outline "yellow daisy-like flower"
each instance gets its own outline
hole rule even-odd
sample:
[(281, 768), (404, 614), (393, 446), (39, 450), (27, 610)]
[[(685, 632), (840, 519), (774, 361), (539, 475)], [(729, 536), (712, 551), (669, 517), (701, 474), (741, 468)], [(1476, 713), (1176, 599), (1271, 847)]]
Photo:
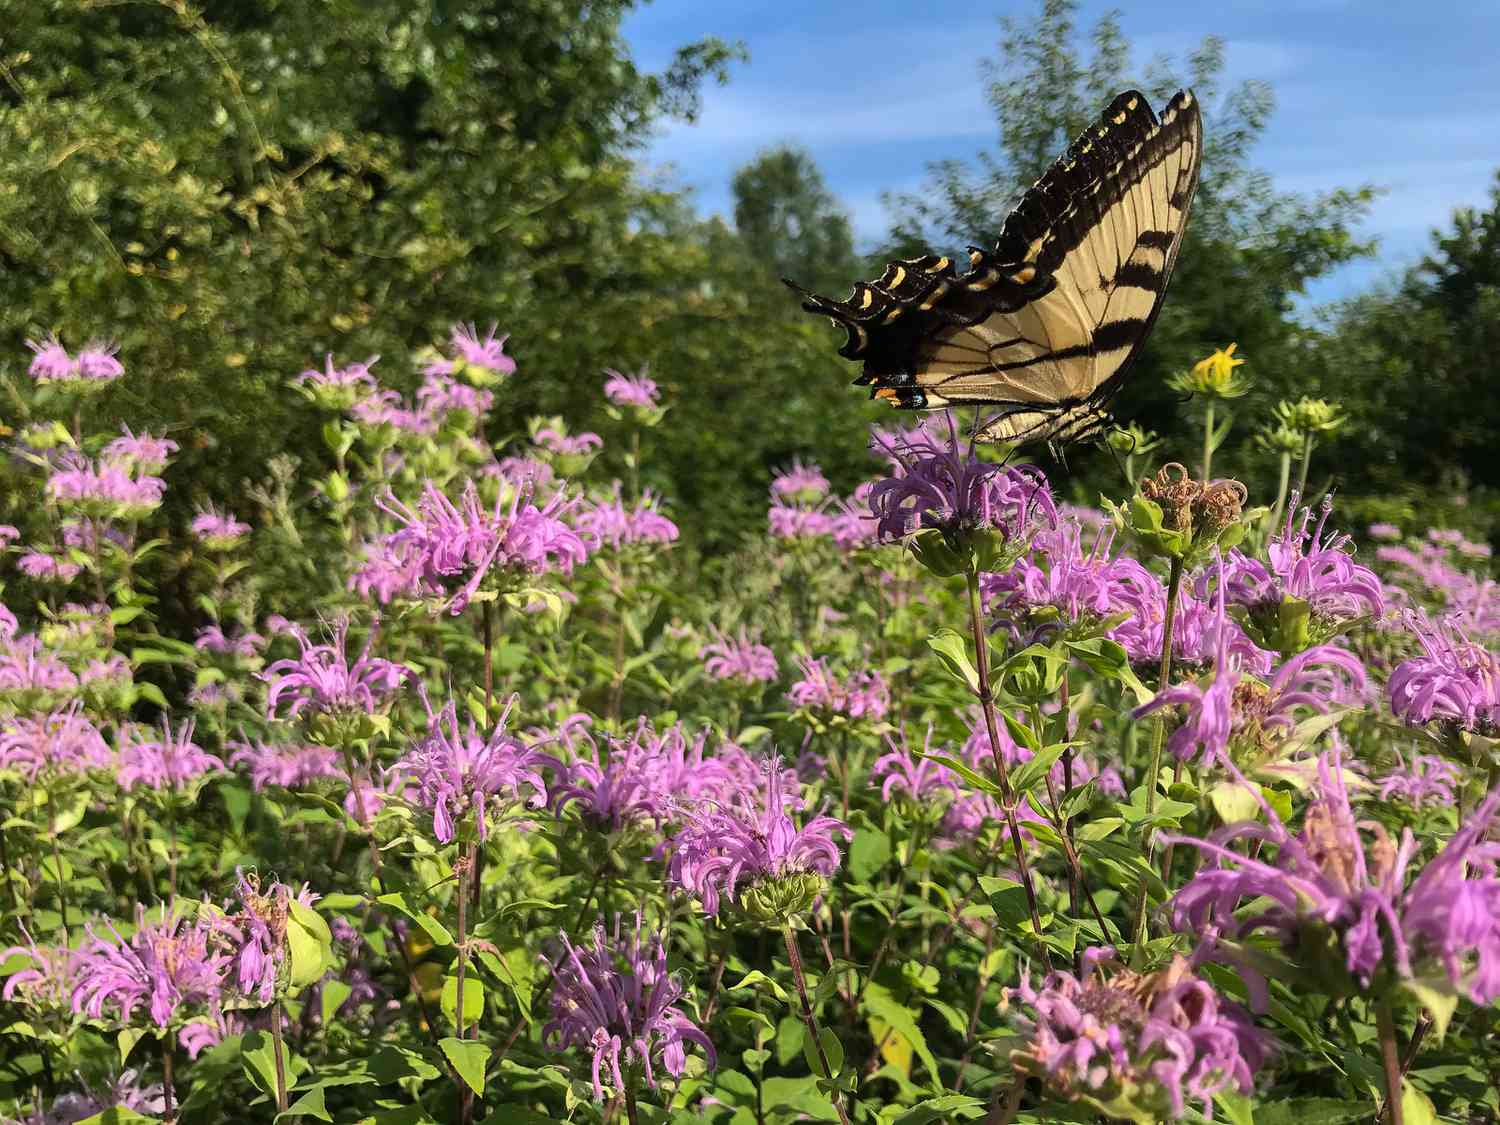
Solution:
[(1189, 372), (1171, 377), (1168, 382), (1173, 388), (1203, 397), (1224, 399), (1240, 397), (1248, 392), (1250, 385), (1249, 378), (1235, 371), (1246, 362), (1245, 358), (1235, 356), (1236, 343), (1232, 343), (1197, 362)]

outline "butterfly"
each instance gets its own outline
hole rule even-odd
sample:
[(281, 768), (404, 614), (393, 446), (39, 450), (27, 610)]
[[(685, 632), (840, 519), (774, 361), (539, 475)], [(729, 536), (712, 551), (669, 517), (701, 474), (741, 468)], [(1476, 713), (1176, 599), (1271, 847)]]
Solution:
[(971, 405), (989, 408), (973, 435), (980, 442), (1064, 444), (1094, 436), (1107, 424), (1107, 408), (1153, 327), (1177, 258), (1199, 176), (1203, 137), (1200, 109), (1191, 91), (1179, 91), (1157, 117), (1142, 93), (1121, 93), (1027, 192), (1007, 219), (993, 249), (970, 248), (968, 269), (960, 274), (952, 258), (931, 254), (890, 263), (878, 280), (856, 283), (848, 299), (838, 302), (785, 282), (804, 297), (804, 310), (827, 316), (849, 334), (838, 354), (864, 363), (855, 385), (870, 386), (872, 395), (905, 410)]

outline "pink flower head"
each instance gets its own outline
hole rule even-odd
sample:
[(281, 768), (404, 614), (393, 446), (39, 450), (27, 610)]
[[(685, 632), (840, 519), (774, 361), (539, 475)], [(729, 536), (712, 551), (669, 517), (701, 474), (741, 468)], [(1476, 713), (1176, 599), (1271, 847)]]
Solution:
[[(108, 1012), (128, 1026), (138, 1006), (145, 1008), (151, 1024), (161, 1029), (170, 1026), (174, 1019), (206, 1010), (216, 1016), (234, 963), (231, 928), (203, 916), (191, 922), (174, 909), (166, 908), (160, 921), (148, 921), (144, 907), (137, 906), (137, 927), (128, 941), (106, 922), (112, 940), (100, 937), (91, 926), (76, 956), (76, 984), (72, 999), (74, 1012), (101, 1020)], [(186, 1043), (191, 1055), (207, 1043)]]
[(250, 526), (236, 519), (232, 515), (219, 512), (211, 506), (196, 512), (191, 524), (192, 534), (207, 547), (214, 550), (228, 550), (237, 545), (251, 530)]
[(789, 813), (786, 772), (780, 762), (772, 761), (767, 769), (762, 800), (702, 801), (688, 811), (685, 826), (672, 839), (668, 880), (675, 886), (698, 897), (706, 914), (717, 915), (722, 897), (734, 902), (756, 884), (805, 872), (828, 878), (840, 867), (841, 857), (836, 838), (852, 839), (853, 832), (840, 820), (827, 816), (814, 816), (799, 828)]
[(371, 356), (362, 363), (356, 362), (340, 368), (334, 365), (332, 353), (325, 355), (325, 368), (321, 371), (314, 368), (305, 369), (293, 382), (304, 389), (314, 402), (327, 409), (348, 410), (356, 403), (377, 393), (378, 385), (370, 369), (379, 359), (379, 355)]
[(460, 382), (448, 375), (429, 371), (417, 392), (419, 412), (439, 423), (450, 413), (466, 414), (474, 418), (482, 418), (493, 405), (494, 395), (492, 391)]
[(150, 474), (159, 473), (165, 466), (171, 455), (180, 449), (178, 443), (163, 437), (156, 437), (147, 432), (136, 435), (126, 426), (122, 425), (122, 436), (113, 440), (104, 447), (102, 460), (114, 463), (127, 470)]
[(1500, 729), (1500, 658), (1483, 646), (1468, 639), (1453, 618), (1435, 623), (1423, 613), (1408, 613), (1406, 623), (1420, 644), (1422, 652), (1398, 665), (1389, 681), (1391, 708), (1395, 716), (1415, 725), (1439, 721), (1486, 735)]
[(632, 407), (645, 410), (655, 408), (659, 399), (659, 389), (657, 383), (646, 376), (644, 368), (638, 375), (628, 375), (612, 369), (606, 369), (605, 373), (608, 377), (604, 385), (604, 394), (611, 403), (620, 407)]
[(78, 373), (82, 378), (98, 383), (108, 383), (124, 375), (124, 368), (117, 358), (118, 346), (99, 343), (91, 343), (79, 352), (76, 363)]
[(634, 931), (622, 934), (621, 918), (617, 915), (613, 935), (607, 935), (602, 922), (595, 927), (591, 943), (576, 947), (566, 934), (559, 934), (563, 950), (552, 967), (555, 982), (551, 998), (552, 1019), (543, 1027), (543, 1039), (554, 1051), (576, 1046), (589, 1049), (593, 1055), (592, 1078), (597, 1099), (605, 1100), (603, 1078), (607, 1073), (615, 1090), (625, 1089), (626, 1081), (621, 1067), (641, 1066), (647, 1086), (656, 1087), (655, 1066), (660, 1065), (670, 1076), (679, 1077), (685, 1069), (687, 1043), (699, 1046), (712, 1068), (718, 1060), (712, 1043), (678, 1006), (684, 995), (684, 986), (668, 971), (664, 934), (644, 932), (641, 915), (636, 913)]
[(1420, 808), (1429, 803), (1440, 806), (1452, 806), (1454, 802), (1454, 788), (1462, 784), (1462, 775), (1456, 766), (1437, 756), (1416, 754), (1408, 761), (1402, 759), (1398, 768), (1392, 770), (1378, 781), (1378, 794), (1383, 801), (1399, 800), (1416, 808)]
[(893, 475), (874, 484), (869, 501), (878, 521), (878, 534), (883, 541), (898, 541), (922, 529), (935, 528), (952, 534), (985, 530), (999, 532), (1007, 543), (1023, 542), (1041, 523), (1056, 525), (1056, 510), (1046, 478), (1031, 466), (1006, 467), (984, 461), (975, 456), (972, 442), (966, 451), (960, 445), (956, 425), (949, 415), (947, 442), (940, 441), (924, 428), (899, 444), (894, 442), (884, 449), (893, 463)]
[(743, 624), (737, 635), (732, 637), (716, 632), (717, 639), (701, 648), (698, 655), (705, 660), (704, 671), (712, 679), (750, 685), (773, 682), (780, 675), (774, 652), (751, 635)]
[(164, 717), (158, 737), (132, 737), (121, 750), (117, 779), (121, 787), (128, 791), (141, 784), (155, 790), (184, 788), (189, 782), (210, 771), (222, 769), (224, 765), (216, 756), (205, 751), (193, 742), (194, 722), (190, 720), (174, 729)]
[[(517, 369), (515, 360), (503, 352), (508, 335), (496, 336), (493, 323), (482, 339), (473, 324), (456, 324), (450, 331), (450, 345), (464, 367), (480, 369), (494, 376), (510, 375)], [(424, 374), (450, 375), (457, 373), (460, 364), (451, 360), (438, 360), (425, 369)]]
[(82, 571), (82, 567), (78, 564), (41, 551), (31, 550), (24, 553), (17, 559), (17, 567), (24, 574), (35, 581), (56, 583), (64, 585), (72, 582)]
[[(884, 737), (889, 752), (875, 760), (871, 770), (870, 781), (881, 784), (881, 800), (888, 804), (896, 791), (904, 791), (913, 802), (930, 800), (945, 792), (952, 798), (961, 794), (958, 778), (951, 769), (926, 757), (914, 756), (903, 727), (899, 743), (888, 735)], [(933, 727), (929, 722), (923, 744), (923, 755), (932, 753)]]
[(253, 787), (257, 792), (269, 785), (285, 788), (299, 788), (319, 778), (339, 777), (343, 773), (336, 750), (331, 747), (309, 744), (282, 745), (260, 741), (232, 743), (231, 765), (243, 766), (248, 770)]
[(830, 483), (817, 464), (804, 464), (795, 457), (790, 468), (780, 471), (773, 479), (770, 489), (773, 500), (788, 500), (794, 502), (811, 503), (822, 499), (828, 494)]
[(296, 718), (306, 712), (309, 716), (323, 714), (335, 716), (358, 714), (372, 715), (382, 708), (408, 678), (410, 672), (399, 664), (370, 655), (378, 630), (371, 627), (359, 656), (351, 662), (346, 651), (350, 620), (342, 617), (335, 622), (329, 642), (315, 645), (304, 633), (296, 637), (301, 650), (297, 659), (287, 658), (272, 663), (259, 677), (270, 685), (267, 694), (267, 716), (276, 718), (284, 701), (290, 699), (285, 718)]
[(648, 544), (665, 544), (675, 542), (679, 535), (678, 526), (658, 511), (656, 498), (647, 490), (633, 508), (627, 508), (621, 497), (618, 482), (610, 498), (581, 506), (571, 522), (593, 552), (607, 545), (617, 551), (628, 546)]
[(869, 496), (875, 482), (867, 481), (858, 486), (849, 498), (836, 500), (835, 510), (829, 518), (828, 534), (842, 551), (850, 552), (862, 547), (870, 546), (878, 542), (878, 520), (870, 507)]
[[(568, 766), (564, 783), (553, 791), (554, 808), (560, 817), (567, 806), (574, 803), (584, 818), (608, 831), (617, 832), (629, 825), (665, 821), (683, 804), (708, 796), (724, 796), (736, 790), (736, 773), (729, 762), (705, 757), (706, 732), (689, 741), (679, 724), (659, 734), (643, 715), (631, 736), (610, 739), (603, 748), (578, 724), (559, 736), (576, 757)], [(582, 745), (587, 747), (587, 753), (577, 752)]]
[(65, 708), (47, 713), (9, 719), (0, 730), (0, 768), (18, 770), (32, 783), (42, 776), (78, 775), (91, 770), (108, 768), (114, 764), (114, 756), (97, 728), (81, 711), (79, 703), (75, 702)]
[(872, 669), (853, 673), (841, 681), (828, 668), (825, 660), (805, 657), (797, 661), (804, 677), (790, 687), (788, 698), (796, 707), (804, 707), (831, 715), (841, 715), (851, 719), (869, 718), (876, 721), (883, 719), (890, 706), (889, 688), (880, 673)]
[(242, 868), (236, 868), (236, 887), (242, 907), (241, 912), (229, 920), (236, 927), (239, 950), (235, 957), (239, 992), (267, 1004), (274, 1000), (278, 974), (288, 955), (286, 936), (290, 901), (310, 908), (318, 898), (305, 883), (299, 890), (274, 880), (263, 888), (257, 873), (245, 874)]
[(75, 374), (74, 362), (60, 341), (56, 336), (50, 336), (39, 342), (28, 339), (25, 344), (34, 354), (27, 373), (39, 382), (52, 382), (70, 379)]
[(488, 734), (481, 734), (471, 718), (465, 732), (459, 729), (456, 704), (450, 699), (438, 713), (432, 710), (423, 691), (423, 702), (428, 714), (428, 733), (392, 769), (416, 785), (415, 804), (433, 813), (434, 834), (439, 843), (449, 844), (472, 811), (479, 840), (485, 839), (488, 815), (502, 816), (508, 807), (523, 803), (537, 808), (547, 804), (547, 784), (541, 770), (557, 764), (553, 758), (507, 731), (505, 724), (517, 699), (511, 698)]
[(802, 504), (786, 504), (776, 500), (767, 511), (770, 534), (775, 538), (789, 540), (822, 538), (832, 533), (834, 522), (822, 506), (810, 506)]
[(1399, 541), (1402, 537), (1402, 531), (1397, 525), (1387, 522), (1377, 522), (1371, 524), (1367, 530), (1368, 536), (1373, 539), (1388, 542)]
[[(1147, 976), (1118, 966), (1113, 951), (1095, 947), (1084, 952), (1082, 978), (1065, 971), (1049, 972), (1037, 989), (1026, 972), (1019, 987), (1006, 990), (1004, 1007), (1018, 1000), (1032, 1011), (1016, 1021), (1027, 1045), (1011, 1056), (1023, 1069), (1039, 1075), (1045, 1085), (1065, 1099), (1087, 1098), (1096, 1105), (1124, 1099), (1155, 1121), (1183, 1117), (1189, 1099), (1197, 1100), (1208, 1113), (1215, 1093), (1232, 1087), (1242, 1093), (1253, 1092), (1255, 1072), (1267, 1061), (1273, 1047), (1270, 1037), (1256, 1029), (1248, 1013), (1195, 976), (1186, 959), (1178, 956), (1168, 968)], [(1101, 968), (1108, 963), (1117, 967), (1108, 977)]]
[(70, 452), (63, 455), (46, 482), (45, 488), (48, 496), (60, 504), (81, 510), (84, 514), (119, 519), (140, 519), (159, 507), (165, 491), (164, 481), (154, 476), (135, 477), (118, 463), (107, 460), (96, 463), (78, 454)]
[(533, 439), (536, 445), (552, 454), (576, 457), (590, 455), (603, 448), (603, 440), (598, 434), (587, 431), (571, 435), (554, 428), (548, 427), (537, 431)]
[(220, 625), (214, 624), (199, 630), (193, 645), (198, 651), (230, 656), (240, 660), (251, 660), (258, 656), (266, 643), (265, 638), (257, 633), (239, 630), (232, 635), (226, 634)]

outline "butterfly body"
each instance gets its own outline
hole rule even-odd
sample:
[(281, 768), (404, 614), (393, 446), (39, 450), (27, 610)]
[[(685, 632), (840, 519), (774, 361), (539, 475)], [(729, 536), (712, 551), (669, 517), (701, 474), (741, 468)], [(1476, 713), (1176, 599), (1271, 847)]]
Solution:
[(855, 284), (848, 299), (839, 301), (802, 291), (806, 310), (828, 316), (848, 333), (839, 354), (864, 363), (856, 383), (899, 408), (924, 410), (964, 404), (992, 408), (975, 433), (981, 441), (1076, 441), (1097, 432), (1107, 421), (1106, 409), (1153, 325), (1182, 240), (1201, 161), (1201, 116), (1191, 92), (1179, 92), (1156, 118), (1143, 94), (1122, 93), (1022, 198), (991, 249), (971, 248), (965, 271), (947, 256), (930, 255), (890, 263), (879, 279)]

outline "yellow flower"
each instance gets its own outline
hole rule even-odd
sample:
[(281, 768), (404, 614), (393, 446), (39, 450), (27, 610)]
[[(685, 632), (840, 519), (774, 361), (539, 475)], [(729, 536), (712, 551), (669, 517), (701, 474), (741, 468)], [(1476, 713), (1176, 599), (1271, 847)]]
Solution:
[(1246, 362), (1244, 358), (1234, 356), (1236, 344), (1232, 342), (1227, 348), (1221, 349), (1193, 365), (1192, 372), (1171, 377), (1168, 383), (1175, 389), (1204, 397), (1224, 399), (1240, 397), (1248, 392), (1250, 386), (1249, 379), (1234, 370)]

